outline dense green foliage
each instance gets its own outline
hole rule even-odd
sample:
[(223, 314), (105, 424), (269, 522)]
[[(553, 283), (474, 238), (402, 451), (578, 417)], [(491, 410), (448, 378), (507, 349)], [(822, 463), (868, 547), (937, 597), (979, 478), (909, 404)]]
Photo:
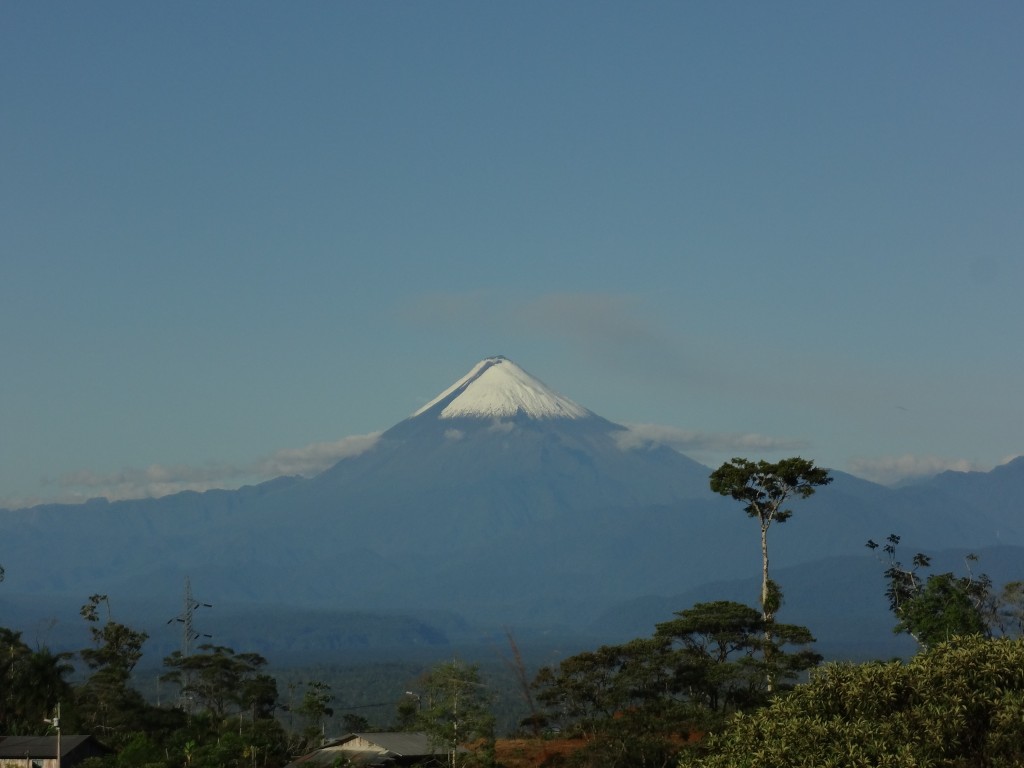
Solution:
[(45, 727), (44, 719), (50, 717), (59, 702), (70, 700), (71, 687), (66, 679), (73, 669), (70, 663), (71, 653), (53, 653), (45, 646), (33, 651), (22, 639), (21, 633), (0, 627), (0, 718), (0, 734), (23, 735), (33, 735)]
[(789, 498), (806, 498), (813, 494), (817, 486), (827, 485), (833, 481), (827, 470), (813, 466), (815, 462), (799, 457), (793, 457), (772, 463), (762, 460), (754, 462), (744, 458), (736, 458), (724, 463), (710, 475), (710, 486), (712, 491), (744, 503), (744, 509), (749, 516), (758, 518), (763, 526), (774, 522), (782, 523), (791, 517), (793, 511), (783, 508)]
[(679, 765), (707, 768), (814, 768), (871, 766), (957, 768), (1019, 766), (1024, 750), (1024, 640), (959, 637), (926, 650), (906, 663), (829, 664), (812, 673), (812, 680), (755, 712), (735, 714), (724, 730), (685, 752)]
[(891, 534), (883, 550), (888, 556), (886, 597), (897, 622), (894, 630), (915, 636), (923, 650), (907, 663), (831, 664), (812, 672), (811, 681), (755, 710), (735, 713), (721, 729), (681, 755), (680, 768), (749, 768), (906, 766), (952, 768), (1017, 766), (1024, 759), (1024, 640), (1009, 638), (1024, 627), (1024, 584), (1012, 581), (996, 596), (988, 576), (971, 574), (969, 556), (967, 574), (959, 577), (950, 572), (923, 577), (920, 572), (930, 566), (930, 558), (919, 552), (907, 568), (895, 558), (899, 537)]
[(752, 708), (765, 702), (769, 692), (766, 681), (773, 680), (778, 690), (788, 689), (801, 674), (820, 663), (822, 657), (809, 648), (815, 639), (806, 627), (772, 621), (772, 636), (765, 640), (765, 619), (749, 606), (726, 601), (699, 604), (678, 613), (675, 620), (658, 624), (655, 636), (662, 644), (664, 668), (671, 671), (672, 688), (683, 694), (698, 712), (721, 713)]
[(265, 717), (272, 712), (277, 698), (276, 681), (258, 673), (267, 663), (265, 657), (252, 653), (237, 654), (230, 648), (203, 643), (196, 651), (185, 657), (178, 650), (164, 660), (165, 665), (170, 671), (161, 679), (178, 684), (183, 702), (187, 703), (186, 709), (190, 710), (195, 706), (207, 711), (216, 719), (222, 719), (230, 713), (252, 709), (253, 716), (261, 715)]
[(110, 757), (90, 759), (91, 768), (127, 768), (131, 767), (176, 768), (183, 766), (230, 768), (283, 765), (291, 754), (286, 734), (274, 716), (278, 696), (274, 679), (259, 672), (266, 660), (253, 654), (236, 654), (230, 649), (206, 646), (186, 658), (177, 653), (165, 661), (168, 671), (164, 678), (178, 683), (182, 694), (174, 706), (157, 706), (147, 702), (133, 685), (133, 671), (142, 657), (147, 635), (114, 620), (106, 595), (92, 595), (80, 612), (89, 624), (92, 644), (78, 653), (85, 666), (85, 677), (73, 685), (68, 681), (74, 670), (69, 653), (55, 654), (45, 647), (33, 651), (21, 639), (20, 633), (0, 628), (0, 679), (3, 683), (0, 699), (0, 734), (43, 735), (52, 727), (53, 713), (60, 704), (62, 733), (90, 734), (115, 751)]
[(800, 674), (818, 663), (821, 658), (807, 647), (814, 639), (805, 627), (775, 623), (771, 650), (766, 652), (763, 615), (751, 607), (727, 601), (700, 604), (676, 614), (676, 619), (657, 625), (654, 636), (578, 654), (563, 661), (557, 668), (542, 668), (537, 676), (538, 699), (546, 706), (550, 722), (590, 737), (586, 764), (616, 766), (658, 764), (677, 750), (679, 741), (694, 729), (702, 730), (719, 726), (728, 714), (762, 706), (769, 700), (768, 679), (776, 680), (778, 689), (788, 687)]
[[(931, 558), (921, 552), (914, 555), (910, 568), (897, 561), (896, 549), (901, 537), (891, 533), (882, 548), (888, 559), (888, 566), (884, 573), (887, 584), (886, 595), (891, 610), (897, 620), (893, 632), (910, 634), (925, 649), (955, 636), (976, 634), (988, 636), (1019, 634), (1024, 626), (1024, 583), (1018, 581), (1007, 583), (999, 594), (994, 591), (992, 580), (986, 574), (974, 575), (970, 566), (978, 559), (974, 554), (966, 557), (967, 574), (960, 577), (950, 572), (922, 576), (921, 572), (931, 566)], [(873, 550), (880, 546), (870, 539), (866, 545)]]

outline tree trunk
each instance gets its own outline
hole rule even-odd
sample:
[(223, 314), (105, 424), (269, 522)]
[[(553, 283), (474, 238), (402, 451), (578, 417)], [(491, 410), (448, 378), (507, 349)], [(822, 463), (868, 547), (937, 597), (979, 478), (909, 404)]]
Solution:
[(769, 593), (769, 564), (767, 538), (769, 520), (762, 520), (761, 529), (762, 575), (762, 591), (761, 595), (762, 615), (764, 622), (764, 642), (763, 657), (767, 668), (766, 673), (766, 688), (769, 695), (774, 691), (774, 677), (772, 673), (770, 660), (773, 638), (772, 625), (774, 618), (774, 608), (769, 605), (771, 597)]

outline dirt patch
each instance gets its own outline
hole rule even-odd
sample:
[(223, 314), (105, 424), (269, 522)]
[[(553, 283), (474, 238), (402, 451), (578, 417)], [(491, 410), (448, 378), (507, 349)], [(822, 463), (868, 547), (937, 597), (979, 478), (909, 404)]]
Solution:
[(550, 760), (568, 756), (585, 746), (587, 742), (583, 738), (541, 739), (498, 739), (495, 745), (497, 764), (506, 768), (539, 768)]

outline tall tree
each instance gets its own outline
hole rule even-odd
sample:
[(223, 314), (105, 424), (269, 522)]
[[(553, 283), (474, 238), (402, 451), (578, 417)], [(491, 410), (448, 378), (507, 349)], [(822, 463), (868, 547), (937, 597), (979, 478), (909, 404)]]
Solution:
[(773, 463), (762, 460), (755, 463), (745, 458), (735, 458), (723, 464), (710, 475), (710, 488), (715, 492), (741, 502), (748, 516), (757, 519), (760, 525), (762, 564), (761, 606), (765, 626), (764, 635), (767, 649), (772, 643), (772, 624), (780, 603), (780, 593), (777, 585), (769, 577), (768, 531), (772, 523), (783, 523), (791, 517), (792, 511), (785, 506), (788, 501), (795, 498), (804, 499), (814, 494), (817, 487), (833, 482), (827, 470), (815, 466), (813, 461), (796, 456)]
[[(978, 634), (988, 636), (1011, 614), (1015, 587), (1011, 582), (1004, 591), (1005, 609), (1001, 604), (1001, 599), (993, 594), (991, 579), (985, 574), (974, 576), (970, 566), (978, 557), (970, 554), (966, 557), (967, 575), (958, 577), (951, 572), (922, 576), (921, 571), (930, 567), (932, 559), (923, 553), (915, 554), (908, 568), (897, 559), (898, 535), (890, 534), (882, 548), (888, 557), (888, 567), (884, 573), (887, 583), (886, 596), (897, 622), (893, 632), (910, 634), (924, 649), (957, 635)], [(880, 546), (870, 539), (866, 545), (873, 550)]]
[[(89, 624), (94, 646), (80, 650), (80, 655), (92, 672), (78, 692), (78, 709), (88, 728), (95, 734), (104, 736), (109, 742), (112, 736), (119, 736), (135, 728), (140, 718), (144, 716), (147, 706), (141, 695), (130, 686), (132, 672), (142, 656), (142, 648), (149, 635), (113, 620), (109, 598), (105, 595), (93, 594), (79, 612)], [(100, 605), (105, 606), (105, 621), (100, 618)]]
[[(128, 677), (142, 656), (142, 646), (148, 638), (147, 633), (134, 630), (113, 620), (108, 595), (93, 594), (79, 612), (91, 624), (90, 631), (95, 647), (84, 649), (79, 653), (91, 669), (110, 669)], [(99, 616), (99, 607), (101, 603), (106, 605), (106, 621), (101, 622)]]
[(325, 734), (325, 720), (334, 714), (333, 710), (330, 705), (334, 698), (330, 685), (322, 681), (309, 681), (300, 704), (295, 710), (303, 719), (304, 725), (302, 732), (303, 745), (306, 749), (319, 745)]
[[(486, 687), (480, 680), (479, 667), (456, 660), (436, 665), (421, 678), (421, 708), (418, 715), (418, 725), (427, 734), (435, 748), (443, 748), (447, 751), (449, 768), (457, 768), (462, 765), (493, 765), (493, 758), (495, 718), (491, 712)], [(472, 751), (466, 750), (469, 745), (476, 747)]]

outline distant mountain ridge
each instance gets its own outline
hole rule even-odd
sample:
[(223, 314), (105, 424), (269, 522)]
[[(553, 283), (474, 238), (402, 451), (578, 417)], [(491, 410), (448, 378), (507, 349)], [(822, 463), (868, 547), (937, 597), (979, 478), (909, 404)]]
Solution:
[[(184, 577), (215, 605), (276, 610), (287, 633), (288, 611), (417, 616), (414, 622), (381, 622), (366, 633), (325, 633), (343, 646), (347, 638), (394, 635), (394, 641), (442, 643), (507, 626), (535, 634), (580, 631), (619, 633), (627, 628), (603, 620), (614, 607), (653, 598), (703, 594), (702, 585), (743, 582), (759, 573), (758, 532), (735, 503), (708, 490), (710, 469), (666, 446), (623, 447), (622, 428), (549, 388), (507, 358), (489, 357), (405, 420), (388, 429), (364, 453), (346, 458), (314, 478), (283, 478), (233, 491), (183, 493), (159, 499), (46, 506), (0, 512), (0, 557), (8, 577), (0, 589), (0, 626), (8, 613), (67, 603), (101, 591), (126, 604), (166, 605), (167, 617), (176, 614)], [(815, 628), (815, 617), (830, 617), (837, 600), (850, 605), (842, 626), (868, 625), (886, 617), (879, 584), (850, 581), (869, 557), (863, 542), (895, 532), (902, 535), (908, 551), (1024, 546), (1024, 525), (1016, 501), (1024, 490), (1024, 457), (988, 473), (945, 473), (920, 484), (893, 490), (836, 471), (834, 483), (806, 501), (794, 501), (794, 519), (771, 530), (772, 566), (804, 580), (816, 572), (814, 590), (782, 582), (804, 616), (787, 617)], [(429, 616), (462, 617), (431, 630)], [(861, 562), (857, 572), (829, 563)]]

